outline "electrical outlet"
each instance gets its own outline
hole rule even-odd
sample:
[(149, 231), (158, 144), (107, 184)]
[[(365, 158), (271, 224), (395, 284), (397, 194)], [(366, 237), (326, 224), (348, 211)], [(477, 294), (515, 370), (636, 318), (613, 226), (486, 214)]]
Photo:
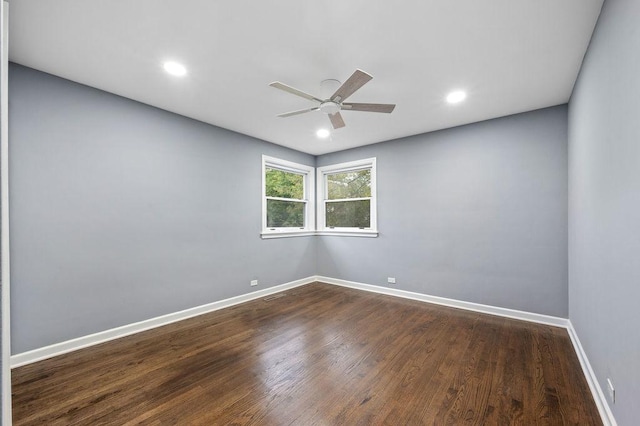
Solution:
[(607, 387), (609, 395), (609, 398), (612, 404), (615, 404), (615, 389), (612, 383), (610, 378), (607, 378)]
[(258, 280), (251, 280), (250, 285), (253, 286), (257, 286), (258, 284)]
[(391, 284), (395, 284), (396, 282), (396, 278), (394, 277), (388, 277), (387, 281)]

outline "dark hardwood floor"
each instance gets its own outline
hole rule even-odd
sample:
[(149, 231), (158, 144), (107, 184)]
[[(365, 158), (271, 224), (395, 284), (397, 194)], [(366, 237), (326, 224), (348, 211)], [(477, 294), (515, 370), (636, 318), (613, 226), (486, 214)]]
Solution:
[(230, 424), (281, 425), (422, 425), (461, 424), (484, 425), (602, 425), (566, 330), (316, 283), (286, 291), (286, 296), (268, 301), (257, 300), (12, 370), (14, 425), (138, 425), (226, 425)]

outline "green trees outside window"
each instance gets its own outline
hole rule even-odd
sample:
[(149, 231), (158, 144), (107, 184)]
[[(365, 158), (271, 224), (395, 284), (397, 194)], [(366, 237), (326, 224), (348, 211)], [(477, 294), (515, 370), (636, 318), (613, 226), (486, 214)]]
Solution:
[(370, 209), (371, 201), (371, 169), (365, 169), (361, 170), (335, 173), (326, 175), (327, 195), (325, 217), (327, 227), (342, 227), (369, 228), (371, 225)]
[(305, 222), (304, 178), (304, 175), (268, 167), (265, 170), (265, 189), (267, 209), (267, 227), (271, 228), (290, 227), (305, 228)]

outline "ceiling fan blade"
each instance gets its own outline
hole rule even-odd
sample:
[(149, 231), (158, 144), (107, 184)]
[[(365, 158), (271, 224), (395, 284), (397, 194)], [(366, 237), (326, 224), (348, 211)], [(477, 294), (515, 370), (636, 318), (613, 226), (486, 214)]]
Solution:
[(322, 100), (314, 96), (287, 85), (283, 83), (277, 81), (269, 84), (269, 86), (282, 90), (287, 92), (304, 98), (310, 100), (316, 101), (322, 103)]
[(373, 78), (372, 76), (365, 72), (361, 70), (357, 69), (349, 78), (348, 80), (344, 82), (340, 88), (334, 93), (330, 99), (335, 102), (339, 103), (344, 101), (356, 91)]
[(280, 114), (277, 115), (277, 117), (282, 117), (280, 118), (288, 117), (305, 113), (317, 110), (320, 108), (318, 107), (315, 107), (306, 109), (300, 110), (298, 110)]
[(339, 111), (334, 114), (329, 114), (328, 116), (334, 129), (345, 127), (345, 123)]
[(394, 104), (385, 104), (363, 103), (343, 103), (341, 106), (343, 110), (360, 111), (372, 112), (387, 113), (391, 113), (394, 109), (396, 105)]

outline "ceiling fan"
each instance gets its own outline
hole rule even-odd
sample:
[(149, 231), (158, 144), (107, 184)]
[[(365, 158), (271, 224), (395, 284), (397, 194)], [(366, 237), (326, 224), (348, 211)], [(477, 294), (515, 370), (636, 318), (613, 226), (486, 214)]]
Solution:
[(316, 107), (279, 114), (278, 117), (288, 117), (318, 110), (328, 115), (334, 129), (345, 127), (345, 123), (340, 113), (341, 110), (348, 111), (362, 111), (369, 112), (390, 113), (395, 109), (395, 104), (353, 103), (346, 103), (345, 100), (373, 78), (371, 75), (361, 70), (357, 69), (335, 92), (334, 94), (327, 99), (322, 99), (277, 81), (270, 83), (270, 86), (318, 103)]

